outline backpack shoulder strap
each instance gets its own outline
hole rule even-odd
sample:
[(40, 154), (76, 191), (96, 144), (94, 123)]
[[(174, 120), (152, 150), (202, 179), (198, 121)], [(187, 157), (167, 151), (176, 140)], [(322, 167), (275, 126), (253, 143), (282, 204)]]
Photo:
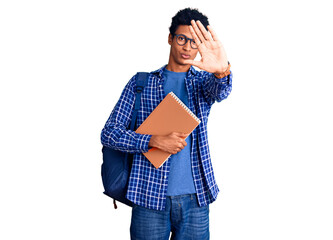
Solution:
[(134, 131), (134, 129), (137, 117), (138, 110), (140, 109), (141, 101), (141, 95), (145, 87), (148, 80), (149, 74), (150, 73), (144, 72), (138, 72), (136, 76), (136, 93), (134, 109), (132, 118), (130, 126), (130, 129)]

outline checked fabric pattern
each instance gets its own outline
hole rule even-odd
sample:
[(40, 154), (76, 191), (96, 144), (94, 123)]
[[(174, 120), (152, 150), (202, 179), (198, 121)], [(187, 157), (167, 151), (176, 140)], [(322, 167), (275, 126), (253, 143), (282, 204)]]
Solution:
[[(151, 135), (146, 135), (135, 133), (134, 131), (128, 130), (132, 115), (135, 100), (136, 80), (134, 76), (126, 85), (117, 103), (107, 121), (101, 133), (101, 141), (103, 145), (122, 151), (128, 152), (133, 154), (133, 163), (127, 193), (127, 198), (136, 204), (150, 209), (159, 210), (165, 210), (166, 196), (170, 167), (170, 163), (168, 160), (157, 170), (142, 153), (148, 151), (148, 145)], [(213, 74), (203, 71), (198, 71), (191, 67), (187, 74), (185, 82), (189, 98), (189, 109), (202, 121), (199, 125), (192, 133), (192, 141), (191, 158), (192, 170), (198, 201), (200, 206), (205, 206), (214, 201), (217, 197), (219, 190), (215, 180), (209, 149), (207, 131), (207, 122), (211, 107), (214, 102), (220, 102), (228, 97), (232, 88), (232, 73), (221, 79), (216, 78)], [(163, 85), (164, 81), (162, 74), (166, 66), (150, 73), (148, 80), (141, 97), (141, 107), (138, 113), (137, 120), (137, 127), (141, 125), (142, 123), (163, 99), (167, 93), (164, 93)]]

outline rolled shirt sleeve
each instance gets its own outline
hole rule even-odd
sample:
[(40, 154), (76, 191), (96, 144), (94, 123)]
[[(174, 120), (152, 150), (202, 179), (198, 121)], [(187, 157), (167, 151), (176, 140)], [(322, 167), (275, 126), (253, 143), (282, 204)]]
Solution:
[(131, 121), (135, 100), (135, 94), (134, 90), (135, 86), (135, 75), (128, 83), (125, 87), (118, 101), (110, 115), (101, 133), (101, 141), (102, 145), (121, 151), (125, 152), (134, 153), (140, 153), (148, 151), (148, 146), (151, 136), (152, 135), (140, 134), (128, 129)]

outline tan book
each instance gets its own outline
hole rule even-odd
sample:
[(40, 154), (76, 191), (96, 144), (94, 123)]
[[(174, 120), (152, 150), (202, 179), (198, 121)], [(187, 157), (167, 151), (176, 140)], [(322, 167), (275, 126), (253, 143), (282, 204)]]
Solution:
[[(182, 101), (171, 91), (160, 103), (147, 118), (139, 127), (136, 132), (141, 134), (158, 135), (167, 135), (173, 132), (179, 132), (187, 134), (188, 137), (192, 132), (201, 122)], [(147, 152), (142, 154), (157, 168), (163, 165), (164, 162), (168, 159), (171, 154), (161, 150), (157, 148), (152, 148)]]

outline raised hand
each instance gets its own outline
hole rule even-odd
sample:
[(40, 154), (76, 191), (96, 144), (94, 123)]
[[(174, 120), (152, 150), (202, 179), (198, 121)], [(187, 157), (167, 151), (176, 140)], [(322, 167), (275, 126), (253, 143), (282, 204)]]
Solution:
[(203, 70), (211, 73), (218, 74), (222, 74), (227, 70), (228, 66), (228, 62), (227, 58), (226, 53), (221, 42), (218, 40), (217, 36), (213, 30), (209, 25), (208, 27), (209, 33), (200, 21), (195, 22), (193, 19), (191, 22), (192, 26), (189, 26), (191, 34), (193, 38), (198, 46), (198, 49), (201, 56), (201, 61), (187, 60), (186, 59), (185, 63), (198, 67)]

